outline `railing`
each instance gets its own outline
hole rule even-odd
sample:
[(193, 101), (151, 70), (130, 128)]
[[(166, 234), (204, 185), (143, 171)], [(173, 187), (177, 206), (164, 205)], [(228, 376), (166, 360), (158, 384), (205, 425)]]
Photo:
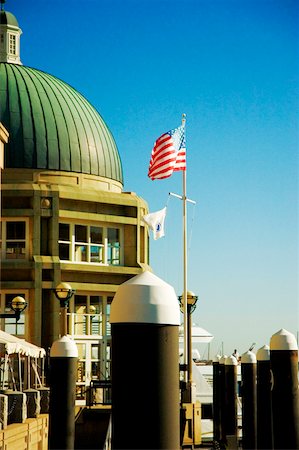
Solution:
[(87, 406), (91, 406), (100, 404), (107, 405), (111, 404), (111, 392), (112, 388), (110, 380), (92, 380), (90, 383), (90, 387), (86, 391), (86, 402)]

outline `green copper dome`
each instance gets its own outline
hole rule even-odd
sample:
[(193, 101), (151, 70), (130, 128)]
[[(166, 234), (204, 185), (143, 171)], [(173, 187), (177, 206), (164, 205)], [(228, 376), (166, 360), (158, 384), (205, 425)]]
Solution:
[(57, 78), (42, 71), (20, 65), (0, 62), (0, 120), (9, 133), (9, 142), (6, 146), (5, 163), (5, 168), (19, 168), (40, 169), (75, 172), (105, 177), (123, 183), (121, 160), (113, 137), (100, 115), (90, 103), (77, 91), (69, 85)]
[(11, 25), (16, 27), (20, 27), (19, 26), (18, 22), (14, 15), (9, 12), (7, 12), (3, 10), (1, 10), (0, 13), (0, 24), (7, 25)]

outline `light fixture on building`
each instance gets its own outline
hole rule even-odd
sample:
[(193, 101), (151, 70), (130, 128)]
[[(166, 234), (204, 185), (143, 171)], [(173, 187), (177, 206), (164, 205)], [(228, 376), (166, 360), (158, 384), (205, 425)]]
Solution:
[(56, 297), (60, 302), (60, 306), (63, 307), (67, 307), (70, 299), (73, 295), (75, 291), (68, 283), (62, 282), (54, 289), (54, 292)]
[(10, 305), (10, 306), (13, 311), (13, 313), (4, 313), (0, 314), (0, 318), (15, 318), (17, 323), (19, 321), (21, 314), (25, 309), (27, 307), (27, 303), (25, 299), (24, 298), (20, 296), (15, 296), (17, 297), (14, 297)]
[(61, 311), (60, 310), (61, 321), (60, 328), (61, 336), (63, 336), (67, 335), (67, 310), (69, 302), (69, 301), (75, 292), (75, 291), (68, 283), (62, 282), (53, 290), (57, 299), (58, 299), (60, 303), (60, 307)]
[(41, 208), (44, 209), (51, 209), (52, 205), (52, 203), (51, 198), (46, 197), (42, 197), (41, 200)]

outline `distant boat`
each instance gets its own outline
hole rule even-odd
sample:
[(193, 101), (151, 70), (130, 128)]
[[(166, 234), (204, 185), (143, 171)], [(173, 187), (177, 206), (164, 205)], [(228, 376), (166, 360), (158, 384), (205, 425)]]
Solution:
[[(210, 343), (214, 337), (212, 334), (203, 328), (193, 324), (192, 327), (191, 331), (192, 335), (192, 343)], [(183, 344), (184, 332), (183, 326), (182, 324), (179, 328), (179, 342)]]

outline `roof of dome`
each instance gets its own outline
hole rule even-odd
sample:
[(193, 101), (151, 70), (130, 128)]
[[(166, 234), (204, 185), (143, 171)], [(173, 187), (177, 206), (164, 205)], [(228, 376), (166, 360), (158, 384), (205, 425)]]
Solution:
[(12, 13), (2, 10), (0, 12), (0, 24), (6, 25), (10, 25), (14, 26), (19, 27), (19, 26), (18, 22), (16, 18)]
[(95, 109), (79, 92), (63, 81), (47, 73), (21, 65), (5, 63), (0, 63), (0, 120), (9, 132), (9, 142), (6, 146), (5, 167), (10, 168), (22, 168), (56, 170), (84, 173), (104, 177), (118, 181), (123, 184), (122, 165), (114, 138), (100, 115)]

